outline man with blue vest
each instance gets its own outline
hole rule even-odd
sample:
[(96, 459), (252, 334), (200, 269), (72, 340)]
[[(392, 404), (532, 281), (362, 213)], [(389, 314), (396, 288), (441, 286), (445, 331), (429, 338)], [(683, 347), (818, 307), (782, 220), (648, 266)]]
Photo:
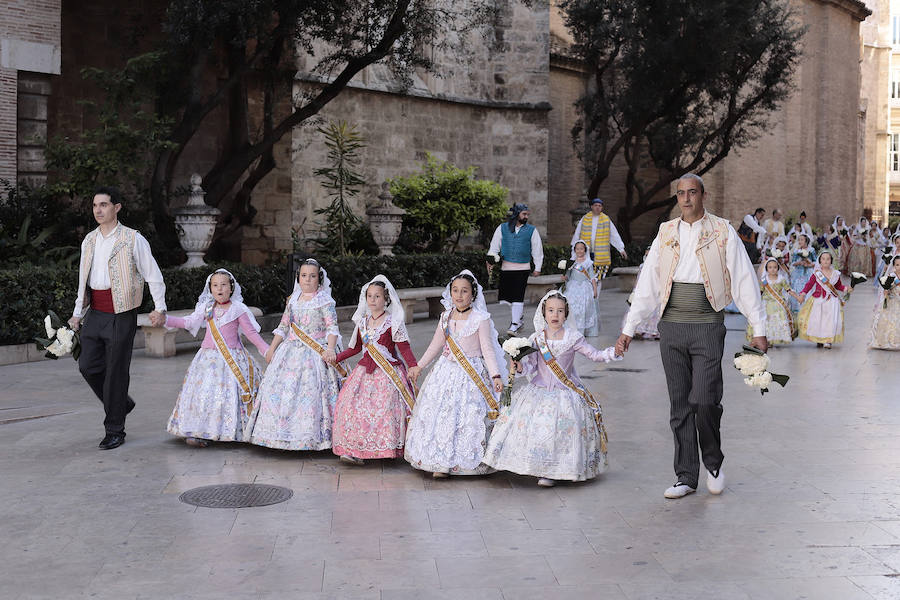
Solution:
[[(498, 261), (502, 258), (499, 282), (499, 302), (511, 305), (511, 323), (508, 331), (514, 333), (523, 326), (524, 298), (529, 275), (539, 276), (543, 261), (543, 251), (541, 238), (537, 228), (528, 223), (530, 212), (527, 205), (518, 202), (510, 210), (508, 221), (498, 226), (493, 235), (488, 254)], [(488, 270), (494, 266), (488, 262)], [(532, 260), (534, 264), (534, 272), (531, 266)]]

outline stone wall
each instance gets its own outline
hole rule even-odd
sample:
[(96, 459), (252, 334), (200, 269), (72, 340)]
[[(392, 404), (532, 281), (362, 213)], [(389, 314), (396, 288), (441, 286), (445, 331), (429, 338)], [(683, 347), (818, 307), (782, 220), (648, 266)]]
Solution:
[(60, 74), (60, 26), (61, 0), (7, 0), (0, 12), (0, 177), (13, 181), (17, 180), (17, 164), (19, 160), (19, 152), (17, 147), (18, 131), (17, 121), (18, 117), (19, 73)]
[(860, 26), (863, 43), (860, 108), (864, 115), (863, 151), (860, 157), (858, 175), (862, 193), (864, 207), (871, 210), (874, 217), (880, 221), (886, 217), (889, 194), (888, 153), (890, 123), (891, 34), (890, 0), (867, 0), (866, 5), (873, 13)]

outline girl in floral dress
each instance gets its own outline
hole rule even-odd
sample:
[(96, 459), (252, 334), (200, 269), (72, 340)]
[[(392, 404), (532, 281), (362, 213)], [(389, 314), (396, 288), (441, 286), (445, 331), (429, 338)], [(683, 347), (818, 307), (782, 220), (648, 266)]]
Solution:
[(342, 388), (336, 404), (333, 450), (343, 462), (359, 465), (369, 458), (393, 458), (402, 456), (406, 431), (407, 418), (415, 400), (414, 392), (407, 379), (407, 368), (399, 358), (398, 353), (410, 368), (418, 364), (410, 348), (403, 307), (394, 288), (385, 276), (379, 275), (361, 288), (358, 307), (353, 316), (355, 327), (349, 347), (337, 356), (338, 363), (361, 352), (364, 354)]
[[(778, 261), (774, 258), (768, 258), (764, 264), (764, 269), (760, 277), (761, 292), (767, 314), (765, 335), (768, 340), (769, 345), (782, 345), (791, 343), (795, 336), (792, 312), (788, 303), (788, 298), (791, 288), (789, 283), (779, 267)], [(747, 330), (747, 342), (751, 341), (755, 335), (752, 326), (748, 323)]]
[(889, 350), (900, 350), (900, 255), (895, 255), (883, 274), (881, 278), (888, 278), (893, 277), (893, 282), (889, 290), (879, 285), (869, 344), (870, 348)]
[(336, 310), (327, 273), (315, 259), (306, 259), (299, 268), (293, 290), (266, 356), (270, 362), (260, 388), (250, 440), (252, 444), (285, 450), (323, 450), (331, 447), (333, 409), (340, 387), (339, 373), (327, 364), (326, 360), (333, 360), (340, 343)]
[(184, 438), (189, 446), (206, 447), (209, 440), (228, 441), (244, 441), (249, 412), (260, 381), (259, 371), (240, 341), (241, 332), (264, 354), (267, 346), (259, 334), (260, 327), (250, 310), (243, 302), (241, 287), (230, 272), (224, 269), (218, 269), (208, 277), (192, 314), (184, 318), (166, 315), (165, 326), (170, 329), (182, 328), (195, 335), (202, 326), (207, 329), (204, 339), (185, 376), (182, 388), (167, 425), (167, 432)]
[(600, 406), (581, 382), (574, 367), (575, 355), (580, 354), (595, 362), (611, 362), (619, 359), (611, 346), (601, 351), (588, 344), (579, 332), (567, 325), (568, 303), (566, 297), (556, 291), (551, 291), (541, 300), (534, 317), (535, 332), (529, 339), (538, 351), (527, 355), (516, 367), (530, 377), (529, 384), (513, 392), (511, 405), (502, 410), (485, 454), (484, 462), (496, 469), (538, 477), (538, 485), (551, 488), (557, 480), (582, 481), (594, 478), (607, 468), (606, 432), (603, 426)]
[[(797, 239), (797, 243), (790, 253), (790, 282), (791, 288), (795, 291), (802, 289), (812, 274), (815, 264), (817, 256), (815, 250), (809, 245), (810, 241), (806, 234), (800, 234)], [(790, 302), (791, 310), (795, 313), (799, 311), (799, 304), (791, 297)]]
[(852, 245), (850, 249), (847, 264), (847, 272), (859, 272), (870, 278), (874, 276), (875, 270), (875, 254), (869, 242), (869, 234), (868, 223), (865, 218), (861, 218), (860, 224), (850, 236)]
[(485, 448), (497, 415), (499, 394), (503, 388), (500, 369), (506, 363), (491, 316), (487, 311), (482, 288), (470, 271), (464, 270), (452, 279), (445, 289), (442, 300), (446, 311), (442, 314), (431, 343), (423, 355), (419, 366), (410, 370), (411, 379), (417, 380), (423, 368), (437, 358), (437, 363), (423, 382), (410, 424), (405, 457), (414, 468), (431, 472), (435, 478), (457, 475), (477, 475), (491, 472), (490, 467), (482, 464)]
[(575, 259), (573, 264), (567, 272), (566, 277), (565, 292), (570, 302), (572, 326), (587, 337), (598, 336), (600, 329), (598, 291), (598, 280), (584, 242), (578, 240), (572, 249)]
[[(799, 293), (792, 291), (791, 293), (802, 305), (797, 318), (799, 337), (815, 343), (820, 347), (830, 349), (833, 343), (842, 342), (844, 330), (843, 313), (844, 293), (848, 289), (842, 284), (840, 272), (832, 268), (833, 255), (828, 251), (823, 251), (820, 255), (812, 275)], [(812, 295), (806, 296), (812, 290)]]

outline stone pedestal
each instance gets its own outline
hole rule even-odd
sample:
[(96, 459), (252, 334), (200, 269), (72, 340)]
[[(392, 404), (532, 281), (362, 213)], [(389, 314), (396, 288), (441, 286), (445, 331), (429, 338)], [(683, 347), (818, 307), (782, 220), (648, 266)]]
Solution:
[(181, 246), (187, 254), (188, 260), (178, 268), (187, 268), (202, 267), (206, 265), (203, 258), (212, 240), (220, 210), (206, 205), (204, 201), (205, 193), (201, 186), (202, 179), (199, 174), (192, 174), (191, 179), (191, 194), (187, 205), (174, 211), (177, 232)]
[(393, 256), (392, 249), (400, 234), (402, 226), (402, 218), (406, 211), (394, 205), (392, 201), (392, 196), (389, 191), (389, 186), (388, 182), (382, 182), (382, 191), (378, 198), (378, 204), (367, 209), (366, 213), (369, 219), (369, 223), (375, 242), (379, 248), (380, 255)]
[(639, 267), (619, 267), (614, 270), (614, 274), (618, 280), (618, 286), (621, 291), (630, 293), (635, 287), (639, 271)]

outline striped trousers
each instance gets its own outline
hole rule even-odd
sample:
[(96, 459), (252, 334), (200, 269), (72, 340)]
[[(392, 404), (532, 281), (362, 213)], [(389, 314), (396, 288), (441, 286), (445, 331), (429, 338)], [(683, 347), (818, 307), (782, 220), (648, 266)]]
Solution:
[(658, 325), (661, 357), (666, 377), (670, 403), (670, 423), (675, 443), (674, 468), (678, 481), (696, 488), (698, 483), (700, 467), (699, 455), (701, 451), (706, 470), (715, 471), (722, 465), (723, 457), (720, 446), (720, 422), (723, 411), (721, 401), (723, 393), (722, 362), (726, 329), (724, 323), (684, 323), (661, 320)]

